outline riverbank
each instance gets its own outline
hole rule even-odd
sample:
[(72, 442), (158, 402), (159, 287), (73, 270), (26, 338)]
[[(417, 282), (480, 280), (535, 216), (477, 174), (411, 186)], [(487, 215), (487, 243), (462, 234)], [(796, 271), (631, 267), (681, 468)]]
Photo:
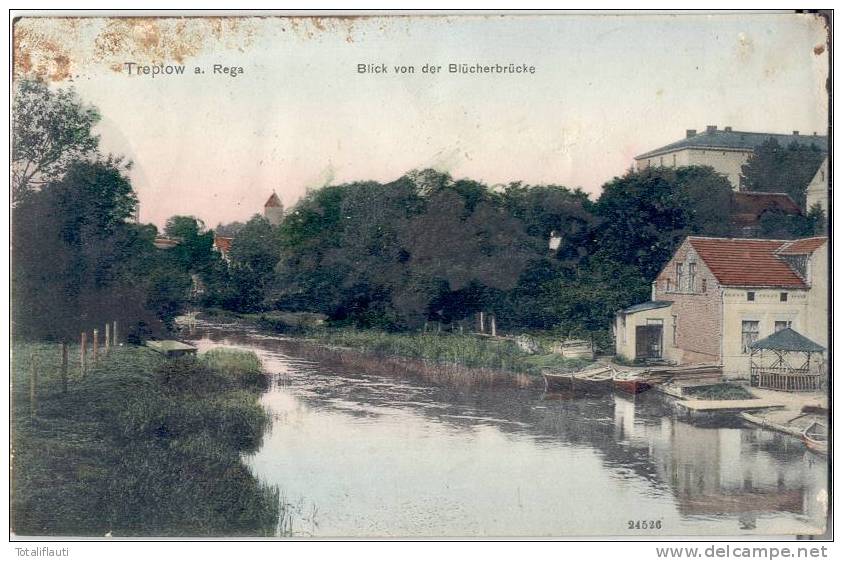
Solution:
[(580, 358), (567, 358), (550, 350), (550, 343), (544, 344), (541, 337), (529, 337), (532, 350), (523, 349), (516, 340), (472, 334), (444, 332), (391, 332), (327, 326), (314, 314), (307, 314), (305, 318), (295, 314), (239, 314), (219, 312), (202, 316), (210, 321), (236, 322), (291, 336), (301, 343), (299, 352), (320, 360), (332, 360), (349, 365), (355, 365), (385, 373), (408, 373), (434, 383), (452, 386), (511, 386), (520, 387), (543, 386), (542, 371), (567, 372), (582, 369), (594, 361)]
[[(257, 450), (271, 419), (257, 400), (267, 381), (253, 352), (213, 350), (199, 358), (166, 359), (148, 349), (131, 346), (115, 347), (81, 375), (77, 347), (71, 347), (67, 393), (62, 388), (60, 347), (56, 344), (14, 344), (12, 353), (12, 484), (11, 525), (16, 536), (273, 536), (279, 516), (279, 498), (277, 489), (260, 484), (243, 463), (240, 455)], [(31, 407), (30, 375), (36, 371), (35, 412)]]

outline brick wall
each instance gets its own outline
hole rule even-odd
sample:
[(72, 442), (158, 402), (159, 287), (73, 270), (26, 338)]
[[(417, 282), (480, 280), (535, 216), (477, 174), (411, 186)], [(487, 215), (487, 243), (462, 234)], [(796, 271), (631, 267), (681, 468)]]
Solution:
[[(682, 364), (716, 362), (720, 360), (722, 329), (722, 305), (720, 288), (714, 276), (697, 255), (690, 243), (686, 239), (656, 279), (654, 289), (654, 299), (673, 301), (672, 312), (676, 317), (676, 346)], [(690, 290), (684, 281), (682, 287), (677, 288), (676, 269), (676, 262), (683, 263), (684, 279), (688, 278), (689, 262), (696, 262), (696, 272), (694, 285)], [(666, 325), (666, 338), (672, 338), (672, 328)]]

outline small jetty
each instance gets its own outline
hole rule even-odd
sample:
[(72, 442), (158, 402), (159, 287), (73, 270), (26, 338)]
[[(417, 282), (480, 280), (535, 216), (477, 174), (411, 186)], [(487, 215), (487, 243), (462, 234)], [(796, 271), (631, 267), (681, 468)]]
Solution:
[(143, 344), (147, 347), (167, 357), (175, 357), (194, 354), (197, 352), (197, 347), (179, 341), (171, 340), (148, 340)]

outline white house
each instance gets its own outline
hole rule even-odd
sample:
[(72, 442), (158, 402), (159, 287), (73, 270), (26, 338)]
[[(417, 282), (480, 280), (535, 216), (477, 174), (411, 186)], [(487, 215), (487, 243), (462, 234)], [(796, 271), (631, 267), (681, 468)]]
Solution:
[(649, 167), (676, 167), (696, 165), (712, 167), (716, 172), (724, 174), (736, 190), (740, 188), (741, 167), (745, 164), (756, 148), (771, 138), (776, 139), (781, 146), (787, 146), (794, 142), (805, 146), (813, 145), (824, 152), (827, 152), (827, 137), (815, 134), (803, 135), (796, 131), (791, 134), (780, 134), (737, 131), (728, 126), (719, 131), (716, 125), (709, 125), (704, 132), (698, 134), (694, 129), (687, 130), (685, 138), (639, 155), (634, 158), (636, 169), (640, 171)]
[(723, 365), (724, 374), (731, 377), (748, 377), (750, 344), (788, 327), (824, 347), (828, 348), (828, 241), (825, 236), (796, 240), (777, 240), (687, 237), (652, 284), (652, 300), (618, 312), (615, 324), (616, 354), (627, 359), (665, 360), (677, 364), (718, 363)]

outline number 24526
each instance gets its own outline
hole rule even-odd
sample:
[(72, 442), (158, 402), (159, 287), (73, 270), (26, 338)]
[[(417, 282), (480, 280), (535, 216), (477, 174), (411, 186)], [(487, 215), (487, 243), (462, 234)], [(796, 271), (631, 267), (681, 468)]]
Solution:
[(654, 529), (659, 530), (662, 528), (662, 520), (628, 520), (628, 530), (650, 530)]

